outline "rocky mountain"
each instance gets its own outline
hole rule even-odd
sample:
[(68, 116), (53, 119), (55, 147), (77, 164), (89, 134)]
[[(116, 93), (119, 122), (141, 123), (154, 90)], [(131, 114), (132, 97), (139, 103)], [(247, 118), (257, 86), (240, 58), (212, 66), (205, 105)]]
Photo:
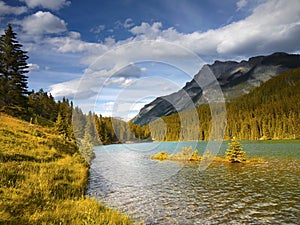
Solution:
[[(242, 95), (247, 93), (254, 88), (265, 82), (271, 78), (289, 70), (300, 67), (300, 55), (296, 55), (278, 52), (267, 56), (256, 56), (240, 62), (232, 61), (216, 61), (210, 65), (208, 64), (203, 66), (201, 70), (194, 76), (193, 80), (189, 82), (179, 91), (166, 96), (159, 97), (142, 108), (139, 113), (133, 120), (134, 123), (144, 125), (160, 117), (170, 115), (174, 113), (193, 108), (209, 102), (217, 102), (223, 100), (229, 101)], [(216, 78), (217, 82), (212, 79), (212, 75)], [(218, 88), (221, 88), (222, 91), (217, 92)], [(223, 92), (223, 96), (219, 95)]]

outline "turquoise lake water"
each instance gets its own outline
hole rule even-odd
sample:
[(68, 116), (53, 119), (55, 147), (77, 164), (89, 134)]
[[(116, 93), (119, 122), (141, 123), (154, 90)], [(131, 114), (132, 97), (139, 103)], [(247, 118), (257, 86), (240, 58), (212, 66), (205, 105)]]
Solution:
[[(90, 183), (88, 194), (109, 206), (117, 209), (127, 214), (136, 221), (141, 221), (145, 224), (299, 224), (300, 218), (300, 139), (291, 141), (242, 141), (243, 148), (249, 158), (254, 157), (263, 157), (266, 162), (262, 164), (233, 164), (217, 162), (213, 162), (201, 169), (198, 163), (182, 163), (167, 161), (162, 162), (151, 160), (149, 156), (164, 150), (170, 154), (181, 151), (182, 147), (196, 147), (201, 155), (209, 145), (208, 142), (171, 142), (155, 143), (125, 144), (95, 147), (96, 158), (92, 161)], [(220, 156), (224, 156), (228, 143), (223, 141), (219, 150), (212, 152)]]

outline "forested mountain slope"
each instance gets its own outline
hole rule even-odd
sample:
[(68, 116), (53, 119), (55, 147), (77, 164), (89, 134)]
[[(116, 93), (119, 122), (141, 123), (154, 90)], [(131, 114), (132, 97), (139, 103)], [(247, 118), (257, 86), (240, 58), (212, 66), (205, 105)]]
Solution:
[[(239, 139), (257, 140), (258, 139), (291, 139), (300, 138), (300, 111), (299, 113), (300, 105), (300, 68), (291, 70), (269, 80), (253, 90), (249, 93), (236, 99), (231, 102), (226, 103), (227, 117), (227, 125), (225, 134), (225, 138), (229, 138), (235, 136)], [(199, 126), (193, 121), (188, 121), (192, 116), (187, 115), (194, 113), (190, 111), (182, 112), (180, 117), (178, 113), (160, 118), (164, 120), (166, 129), (162, 132), (161, 122), (157, 121), (153, 121), (150, 125), (151, 129), (151, 136), (157, 141), (167, 141), (190, 140), (197, 135), (198, 139), (203, 140), (208, 140), (210, 136), (211, 120), (210, 109), (208, 105), (203, 105), (197, 109), (199, 120)], [(184, 121), (180, 118), (184, 117)]]

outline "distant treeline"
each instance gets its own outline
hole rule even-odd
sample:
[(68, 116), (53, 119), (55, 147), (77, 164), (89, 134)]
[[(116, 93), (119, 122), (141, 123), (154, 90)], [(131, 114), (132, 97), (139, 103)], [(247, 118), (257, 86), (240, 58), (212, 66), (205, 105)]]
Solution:
[(141, 127), (135, 124), (110, 117), (103, 117), (100, 113), (100, 115), (90, 112), (86, 116), (79, 107), (75, 107), (73, 114), (73, 124), (74, 132), (76, 139), (86, 139), (85, 135), (90, 135), (89, 139), (93, 145), (104, 145), (122, 143), (130, 141), (131, 142), (136, 142), (144, 140), (150, 137), (150, 133), (148, 127)]

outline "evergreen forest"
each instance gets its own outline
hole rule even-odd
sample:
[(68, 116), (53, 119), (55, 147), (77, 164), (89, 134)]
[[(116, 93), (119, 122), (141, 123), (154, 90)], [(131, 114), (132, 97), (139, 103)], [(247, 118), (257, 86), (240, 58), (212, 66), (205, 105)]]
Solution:
[[(299, 88), (300, 84), (300, 68), (298, 68), (284, 73), (262, 84), (247, 94), (237, 98), (231, 102), (226, 103), (227, 124), (225, 132), (225, 139), (229, 139), (234, 136), (240, 140), (250, 140), (289, 139), (300, 139), (300, 116), (299, 112), (300, 104), (300, 92)], [(150, 123), (152, 138), (157, 141), (173, 141), (202, 140), (209, 140), (211, 127), (211, 114), (209, 105), (204, 105), (197, 108), (197, 112), (199, 121), (195, 122), (194, 112), (190, 111), (186, 111), (164, 117), (160, 120), (154, 121)]]

